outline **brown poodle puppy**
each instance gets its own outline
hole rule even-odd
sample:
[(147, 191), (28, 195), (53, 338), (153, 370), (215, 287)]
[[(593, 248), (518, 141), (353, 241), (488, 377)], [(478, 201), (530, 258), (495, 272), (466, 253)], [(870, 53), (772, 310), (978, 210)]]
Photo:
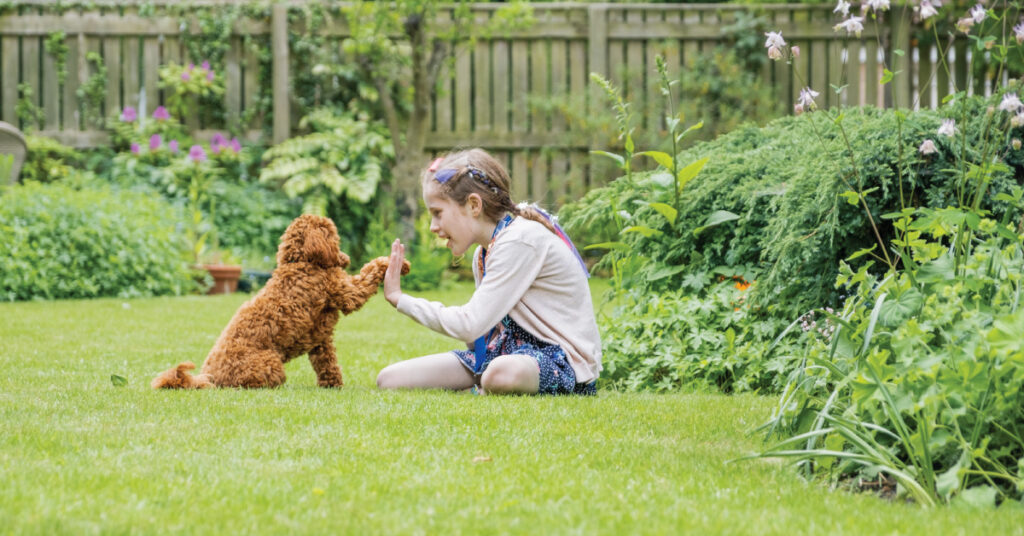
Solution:
[[(240, 307), (220, 336), (204, 362), (201, 374), (194, 376), (186, 371), (196, 368), (192, 362), (185, 362), (158, 375), (151, 383), (152, 388), (182, 388), (199, 389), (213, 386), (250, 388), (275, 387), (285, 383), (284, 363), (307, 352), (321, 387), (341, 387), (343, 383), (332, 338), (339, 311), (347, 315), (359, 309), (378, 289), (389, 263), (389, 257), (380, 257), (366, 264), (357, 276), (350, 276), (342, 270), (349, 265), (349, 257), (341, 252), (336, 227), (330, 219), (304, 214), (292, 222), (284, 233), (277, 255), (277, 267), (267, 285), (255, 296)], [(403, 276), (410, 270), (407, 260), (402, 267)]]

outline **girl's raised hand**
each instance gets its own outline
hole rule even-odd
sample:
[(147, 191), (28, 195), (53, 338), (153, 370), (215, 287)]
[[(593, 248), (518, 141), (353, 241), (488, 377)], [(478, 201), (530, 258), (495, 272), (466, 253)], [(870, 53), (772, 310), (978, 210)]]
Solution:
[(404, 263), (404, 246), (397, 237), (392, 244), (389, 265), (383, 280), (385, 299), (394, 306), (397, 306), (398, 301), (402, 294), (400, 281), (403, 263)]

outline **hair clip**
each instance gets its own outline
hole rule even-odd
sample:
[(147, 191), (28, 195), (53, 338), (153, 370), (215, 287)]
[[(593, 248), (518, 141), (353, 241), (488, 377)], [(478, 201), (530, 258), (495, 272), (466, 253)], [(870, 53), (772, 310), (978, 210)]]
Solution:
[(458, 170), (453, 168), (447, 168), (439, 171), (435, 174), (435, 178), (441, 185), (447, 182), (451, 179), (457, 174)]
[(443, 159), (443, 157), (439, 157), (432, 161), (432, 162), (428, 168), (428, 172), (435, 172), (439, 166)]

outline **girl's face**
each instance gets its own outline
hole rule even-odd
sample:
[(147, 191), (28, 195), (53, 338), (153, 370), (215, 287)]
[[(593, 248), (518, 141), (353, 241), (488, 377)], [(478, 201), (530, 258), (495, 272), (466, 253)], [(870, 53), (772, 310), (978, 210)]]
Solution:
[(460, 205), (454, 201), (440, 194), (437, 184), (431, 180), (424, 185), (424, 201), (431, 217), (430, 231), (439, 237), (448, 241), (446, 245), (455, 256), (462, 256), (473, 243), (487, 247), (496, 222), (490, 222), (489, 229), (487, 219), (482, 214), (482, 203), (477, 195), (473, 193), (464, 205)]

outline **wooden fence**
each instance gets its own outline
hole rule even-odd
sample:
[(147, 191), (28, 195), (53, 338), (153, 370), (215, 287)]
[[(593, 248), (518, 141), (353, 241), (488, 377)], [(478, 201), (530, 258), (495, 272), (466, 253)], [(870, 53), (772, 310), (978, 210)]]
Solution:
[[(656, 89), (655, 56), (665, 56), (672, 76), (686, 76), (686, 63), (726, 41), (726, 29), (742, 13), (758, 14), (802, 52), (793, 67), (783, 62), (768, 62), (762, 73), (762, 82), (770, 86), (776, 99), (790, 107), (804, 85), (820, 91), (819, 106), (872, 104), (903, 107), (934, 106), (955, 87), (979, 92), (991, 90), (992, 80), (971, 78), (968, 66), (972, 58), (965, 39), (956, 43), (951, 52), (953, 80), (936, 66), (937, 54), (932, 44), (911, 41), (912, 23), (900, 10), (885, 14), (878, 24), (868, 24), (860, 39), (832, 30), (838, 19), (830, 6), (782, 5), (751, 6), (674, 4), (589, 4), (553, 3), (533, 5), (536, 23), (527, 29), (479, 41), (456, 57), (453, 71), (445, 74), (434, 107), (430, 149), (437, 151), (464, 145), (484, 146), (503, 158), (513, 174), (515, 196), (556, 204), (582, 195), (598, 178), (587, 152), (611, 142), (575, 130), (570, 116), (543, 102), (568, 102), (573, 97), (585, 116), (608, 106), (588, 75), (596, 71), (630, 92), (643, 112), (640, 128), (662, 129), (659, 106), (644, 106), (660, 98)], [(93, 146), (107, 142), (105, 134), (82, 118), (82, 105), (76, 92), (92, 75), (86, 53), (99, 53), (108, 69), (103, 111), (107, 117), (144, 99), (147, 114), (162, 101), (156, 68), (167, 63), (199, 60), (184, 57), (181, 23), (177, 17), (140, 15), (134, 3), (95, 1), (90, 9), (76, 8), (58, 15), (46, 8), (52, 1), (19, 1), (17, 11), (0, 17), (0, 120), (17, 123), (18, 84), (28, 84), (45, 115), (39, 125), (27, 125), (74, 146)], [(255, 118), (243, 127), (250, 139), (260, 139), (267, 129), (277, 141), (288, 136), (301, 112), (289, 104), (287, 70), (289, 65), (286, 4), (275, 4), (272, 17), (261, 20), (243, 18), (235, 22), (224, 69), (226, 114), (233, 126), (263, 90), (271, 93), (274, 103), (271, 118)], [(259, 59), (244, 46), (244, 37), (273, 48), (273, 88), (258, 88)], [(56, 29), (66, 33), (66, 78), (61, 82), (54, 55), (45, 52), (45, 41)], [(477, 17), (491, 17), (500, 5), (474, 4)], [(343, 21), (335, 20), (324, 32), (339, 38), (347, 33)], [(901, 72), (890, 84), (880, 85), (884, 67)], [(833, 84), (847, 88), (838, 95), (829, 88)], [(190, 118), (193, 131), (204, 126)]]

